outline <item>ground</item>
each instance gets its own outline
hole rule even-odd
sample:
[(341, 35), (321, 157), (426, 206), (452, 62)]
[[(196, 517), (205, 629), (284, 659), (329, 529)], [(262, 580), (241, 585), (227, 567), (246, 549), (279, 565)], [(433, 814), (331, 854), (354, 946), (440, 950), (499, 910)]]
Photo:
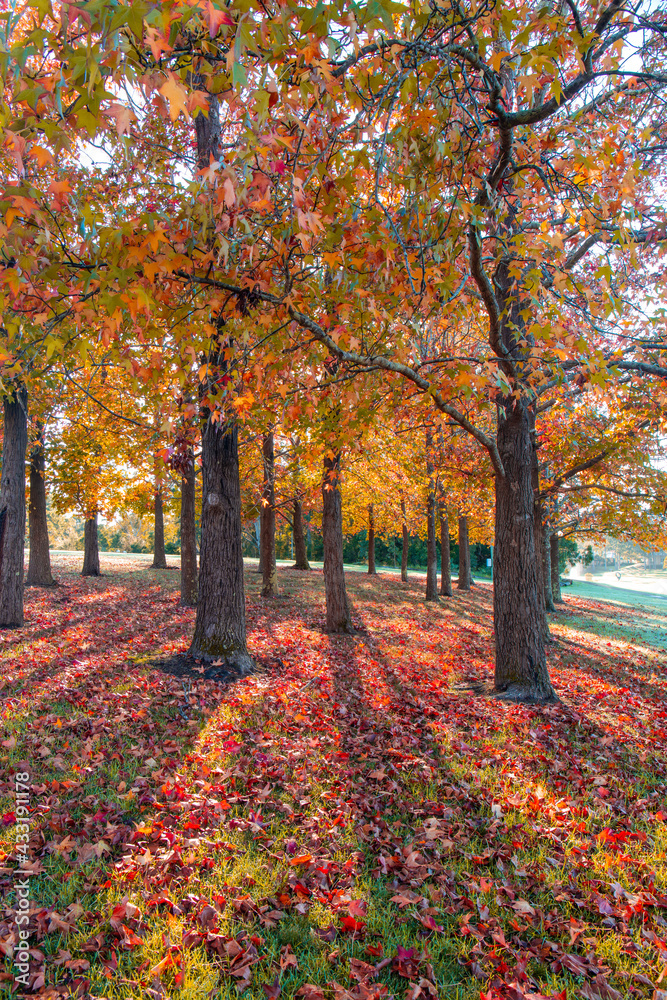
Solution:
[(651, 998), (667, 1000), (667, 710), (666, 616), (659, 601), (609, 604), (566, 591), (564, 607), (551, 617), (550, 671), (561, 703), (545, 708), (512, 705), (475, 694), (493, 676), (489, 583), (435, 605), (423, 603), (421, 579), (404, 588), (395, 575), (347, 575), (357, 634), (346, 638), (325, 635), (322, 574), (280, 569), (281, 600), (262, 601), (256, 572), (247, 573), (249, 645), (259, 664), (255, 676), (224, 681), (174, 677), (154, 665), (186, 649), (194, 613), (178, 607), (178, 572), (148, 570), (145, 560), (102, 558), (103, 578), (81, 579), (78, 555), (56, 559), (57, 590), (28, 590), (24, 629), (0, 633), (0, 692), (4, 729), (0, 755), (0, 880), (6, 904), (0, 920), (3, 984), (12, 989), (16, 851), (15, 774), (30, 773), (32, 830), (24, 876), (31, 884), (30, 990), (48, 995), (116, 998), (293, 997), (363, 1000), (427, 998)]

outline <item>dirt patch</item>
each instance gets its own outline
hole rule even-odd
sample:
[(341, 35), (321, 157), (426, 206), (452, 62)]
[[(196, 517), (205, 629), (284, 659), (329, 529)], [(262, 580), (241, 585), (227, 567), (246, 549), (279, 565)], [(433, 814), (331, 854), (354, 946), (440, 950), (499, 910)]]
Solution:
[(267, 658), (253, 658), (254, 666), (251, 671), (238, 669), (233, 663), (227, 663), (220, 661), (209, 663), (196, 659), (185, 654), (180, 654), (169, 658), (151, 661), (145, 665), (151, 668), (181, 678), (186, 678), (214, 680), (226, 686), (250, 675), (260, 675), (270, 673), (280, 666), (280, 661)]

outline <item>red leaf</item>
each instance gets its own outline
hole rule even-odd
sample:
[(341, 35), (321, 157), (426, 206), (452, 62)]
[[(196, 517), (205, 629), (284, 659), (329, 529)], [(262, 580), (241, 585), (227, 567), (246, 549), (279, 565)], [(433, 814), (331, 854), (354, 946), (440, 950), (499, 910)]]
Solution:
[(361, 933), (364, 929), (366, 925), (364, 921), (359, 921), (350, 916), (344, 916), (341, 920), (341, 924), (344, 930), (353, 933)]

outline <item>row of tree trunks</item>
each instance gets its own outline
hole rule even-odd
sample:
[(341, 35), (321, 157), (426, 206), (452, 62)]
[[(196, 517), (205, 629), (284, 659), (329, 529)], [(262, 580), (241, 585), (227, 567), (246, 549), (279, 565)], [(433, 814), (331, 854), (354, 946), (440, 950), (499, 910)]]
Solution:
[[(552, 543), (554, 579), (558, 580), (558, 536), (554, 534), (555, 545), (542, 528), (541, 510), (536, 518), (536, 489), (529, 415), (523, 405), (502, 411), (497, 441), (506, 475), (496, 477), (495, 589), (496, 687), (510, 698), (548, 700), (554, 696), (546, 671), (543, 647), (543, 594), (552, 578)], [(212, 422), (208, 416), (202, 435), (203, 498), (202, 513), (202, 586), (190, 654), (206, 659), (221, 659), (247, 670), (252, 664), (246, 647), (237, 426)], [(25, 527), (25, 452), (27, 445), (27, 393), (20, 389), (4, 399), (3, 465), (0, 492), (0, 626), (18, 626), (23, 622), (23, 539)], [(323, 485), (323, 536), (328, 630), (335, 632), (352, 630), (343, 569), (342, 507), (339, 487), (340, 453), (325, 459)], [(96, 515), (85, 522), (84, 576), (100, 573)], [(470, 575), (466, 518), (459, 519), (460, 570), (459, 587)], [(429, 581), (435, 564), (435, 487), (429, 495)], [(43, 450), (30, 469), (43, 485)], [(35, 519), (46, 513), (39, 511), (40, 484), (34, 479)], [(519, 601), (513, 599), (516, 586), (527, 588)], [(441, 522), (441, 546), (448, 533)]]
[[(45, 464), (43, 431), (40, 427), (38, 438), (30, 454), (30, 559), (26, 583), (30, 585), (54, 586), (50, 563), (44, 478)], [(195, 468), (192, 459), (189, 472), (182, 482), (181, 527), (182, 550), (181, 567), (181, 603), (188, 606), (196, 605), (197, 578), (194, 504)], [(541, 539), (542, 559), (541, 566), (545, 605), (548, 610), (554, 610), (554, 599), (562, 602), (558, 564), (558, 535), (549, 533), (538, 506), (535, 521), (535, 535)], [(267, 435), (264, 441), (263, 454), (265, 465), (266, 511), (263, 552), (274, 552), (266, 561), (269, 566), (273, 563), (275, 581), (275, 530), (273, 436)], [(100, 574), (97, 516), (86, 520), (84, 532), (84, 556), (83, 575), (94, 576)], [(449, 557), (449, 534), (447, 517), (441, 515), (441, 595), (448, 596), (451, 592)], [(301, 502), (294, 499), (294, 532), (297, 568), (309, 569), (305, 546)], [(467, 518), (463, 517), (459, 519), (459, 544), (460, 556), (459, 588), (465, 589), (466, 579), (470, 580), (470, 569)], [(155, 491), (156, 550), (153, 566), (165, 565), (161, 490)], [(374, 571), (374, 531), (372, 504), (369, 508), (369, 573)], [(407, 580), (407, 554), (409, 535), (404, 521), (404, 539), (401, 574)], [(533, 481), (534, 497), (539, 487), (535, 482), (535, 467), (533, 463)], [(270, 579), (268, 596), (275, 592)], [(12, 441), (11, 432), (6, 439)]]
[(295, 563), (293, 569), (307, 571), (311, 568), (308, 560), (307, 553), (306, 539), (303, 524), (303, 515), (302, 504), (299, 498), (295, 497), (293, 503), (293, 535)]
[(52, 587), (57, 585), (52, 575), (46, 504), (45, 475), (45, 445), (43, 424), (38, 423), (36, 440), (30, 452), (30, 469), (29, 473), (30, 489), (30, 500), (28, 512), (29, 528), (29, 559), (26, 586)]
[(369, 520), (368, 539), (368, 575), (376, 575), (375, 550), (375, 532), (374, 509), (373, 505), (371, 503), (368, 507)]

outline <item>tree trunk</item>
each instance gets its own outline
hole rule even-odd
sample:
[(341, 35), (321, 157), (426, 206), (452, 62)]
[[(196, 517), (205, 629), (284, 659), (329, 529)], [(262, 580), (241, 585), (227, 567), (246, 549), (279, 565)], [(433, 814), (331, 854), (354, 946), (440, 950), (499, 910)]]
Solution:
[(85, 520), (84, 529), (84, 556), (82, 572), (81, 576), (101, 576), (99, 556), (97, 513), (93, 517)]
[(499, 407), (497, 441), (499, 453), (504, 467), (504, 476), (496, 475), (496, 506), (494, 560), (494, 625), (496, 645), (495, 687), (510, 699), (524, 701), (549, 701), (555, 698), (546, 667), (541, 598), (538, 585), (537, 562), (534, 528), (534, 492), (532, 474), (532, 442), (527, 407), (523, 401), (512, 400), (506, 407)]
[(551, 554), (550, 539), (551, 537), (548, 523), (544, 522), (542, 526), (542, 562), (544, 593), (544, 602), (546, 611), (553, 612), (555, 609), (552, 589), (551, 574)]
[(258, 548), (258, 564), (256, 572), (263, 576), (263, 569), (262, 546), (261, 542), (263, 530), (263, 521), (264, 515), (263, 508), (260, 507), (260, 514), (258, 519), (259, 523), (259, 536), (257, 540)]
[(550, 555), (551, 575), (552, 595), (555, 603), (563, 603), (560, 582), (560, 571), (559, 548), (560, 539), (558, 533), (552, 533), (550, 537)]
[(368, 575), (376, 575), (375, 554), (375, 532), (374, 509), (372, 504), (368, 506), (369, 521), (368, 538)]
[(467, 591), (471, 589), (472, 583), (469, 538), (469, 529), (467, 516), (459, 516), (458, 523), (459, 563), (457, 589)]
[(28, 514), (29, 526), (29, 563), (26, 581), (26, 585), (31, 586), (51, 587), (57, 586), (51, 571), (44, 473), (45, 469), (44, 426), (39, 422), (37, 439), (30, 452), (30, 501)]
[(154, 558), (150, 568), (156, 568), (167, 569), (164, 536), (164, 526), (163, 497), (161, 489), (156, 487), (154, 494)]
[(203, 477), (200, 564), (196, 621), (189, 656), (209, 662), (221, 660), (243, 673), (248, 672), (255, 666), (247, 651), (242, 545), (241, 500), (238, 455), (238, 429), (235, 422), (212, 421), (209, 412), (204, 410), (207, 418), (202, 433), (202, 473)]
[(0, 483), (0, 627), (20, 627), (24, 621), (23, 597), (24, 587), (25, 493), (25, 460), (27, 444), (27, 407), (28, 397), (25, 387), (19, 387), (11, 396), (3, 396), (4, 430), (2, 457), (2, 471)]
[(451, 568), (450, 549), (450, 537), (447, 512), (441, 506), (440, 513), (441, 564), (441, 579), (440, 592), (441, 596), (452, 596)]
[(301, 501), (295, 496), (293, 503), (293, 533), (295, 560), (294, 569), (307, 571), (311, 569), (307, 556), (306, 540), (303, 528), (303, 511)]
[(401, 497), (402, 527), (402, 546), (401, 569), (401, 581), (407, 584), (408, 578), (408, 565), (409, 543), (409, 534), (407, 524), (405, 502)]
[(325, 456), (323, 482), (322, 486), (323, 502), (322, 534), (323, 538), (323, 567), (326, 601), (326, 628), (328, 632), (341, 633), (352, 631), (351, 621), (346, 592), (343, 554), (342, 505), (339, 483), (340, 471), (340, 451), (332, 457)]
[(181, 564), (180, 605), (188, 607), (196, 607), (197, 601), (197, 569), (195, 500), (196, 496), (196, 473), (192, 449), (188, 449), (187, 458), (188, 462), (187, 469), (181, 479), (181, 506), (180, 529)]
[(278, 591), (275, 546), (275, 473), (274, 436), (272, 431), (264, 435), (262, 444), (263, 476), (262, 511), (260, 547), (262, 571), (262, 597), (269, 598), (276, 596)]
[(436, 508), (434, 470), (432, 454), (432, 437), (430, 429), (426, 430), (426, 456), (428, 480), (427, 507), (427, 565), (425, 601), (438, 601), (437, 576), (436, 516)]

